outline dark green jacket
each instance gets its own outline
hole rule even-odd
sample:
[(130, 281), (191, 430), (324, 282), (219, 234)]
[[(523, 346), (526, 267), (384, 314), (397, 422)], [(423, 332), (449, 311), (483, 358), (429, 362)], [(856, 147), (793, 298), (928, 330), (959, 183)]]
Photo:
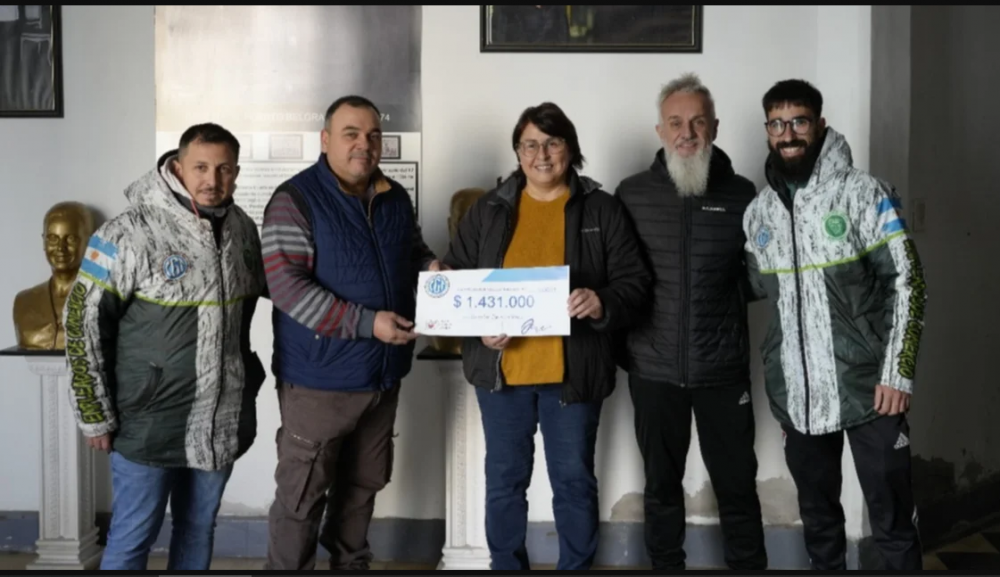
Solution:
[(113, 449), (130, 461), (156, 466), (218, 470), (230, 465), (251, 446), (256, 433), (255, 399), (265, 376), (262, 364), (249, 347), (249, 330), (255, 302), (265, 289), (260, 242), (255, 223), (237, 205), (230, 206), (225, 214), (218, 246), (210, 223), (179, 204), (159, 169), (153, 169), (125, 191), (132, 207), (100, 227), (90, 239), (84, 261), (66, 304), (67, 357), (73, 372), (70, 395), (81, 430), (90, 437), (113, 433)]
[(762, 346), (766, 388), (775, 419), (803, 433), (817, 435), (847, 429), (879, 417), (874, 407), (874, 394), (877, 383), (912, 394), (918, 350), (923, 328), (926, 287), (917, 250), (906, 228), (898, 195), (891, 185), (853, 167), (850, 149), (843, 136), (829, 128), (810, 181), (791, 198), (769, 166), (767, 173), (769, 184), (748, 207), (744, 219), (748, 268), (756, 296), (767, 299), (774, 314)]

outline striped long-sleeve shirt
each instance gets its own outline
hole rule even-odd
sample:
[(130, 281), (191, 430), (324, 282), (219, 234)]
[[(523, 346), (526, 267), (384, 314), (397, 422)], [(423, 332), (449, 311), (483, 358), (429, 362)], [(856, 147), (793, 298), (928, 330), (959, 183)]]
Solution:
[[(274, 194), (265, 210), (262, 231), (262, 249), (266, 278), (273, 305), (303, 325), (325, 336), (347, 339), (372, 338), (375, 312), (357, 303), (345, 301), (318, 283), (313, 275), (315, 248), (308, 205), (299, 192), (284, 187)], [(425, 270), (436, 257), (424, 241), (419, 224), (415, 223), (413, 261), (416, 270)], [(366, 205), (375, 193), (374, 183), (367, 192)]]

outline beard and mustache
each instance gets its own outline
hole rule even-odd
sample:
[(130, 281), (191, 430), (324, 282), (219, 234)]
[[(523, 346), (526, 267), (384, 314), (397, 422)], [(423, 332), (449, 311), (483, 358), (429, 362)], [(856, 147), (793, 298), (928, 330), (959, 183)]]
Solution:
[(683, 157), (676, 153), (671, 151), (670, 147), (664, 145), (664, 151), (667, 169), (678, 193), (681, 197), (694, 196), (703, 196), (707, 190), (713, 148), (713, 144), (709, 142), (700, 148), (693, 156)]
[[(769, 160), (774, 169), (788, 179), (800, 182), (808, 180), (813, 171), (825, 138), (821, 137), (813, 140), (812, 144), (807, 144), (806, 141), (797, 138), (791, 141), (778, 143), (775, 147), (768, 140), (768, 147), (770, 151)], [(800, 156), (791, 158), (785, 158), (780, 154), (781, 149), (802, 147), (805, 153)]]
[[(682, 157), (665, 145), (664, 150), (667, 169), (680, 197), (695, 196), (703, 196), (707, 191), (713, 148), (713, 143), (709, 142), (698, 150), (692, 157)], [(786, 178), (797, 181), (807, 181), (813, 172), (825, 138), (821, 137), (808, 144), (799, 138), (788, 142), (782, 142), (775, 146), (768, 142), (770, 153), (770, 162), (774, 168)], [(804, 154), (794, 158), (783, 158), (779, 152), (782, 148), (804, 147)]]

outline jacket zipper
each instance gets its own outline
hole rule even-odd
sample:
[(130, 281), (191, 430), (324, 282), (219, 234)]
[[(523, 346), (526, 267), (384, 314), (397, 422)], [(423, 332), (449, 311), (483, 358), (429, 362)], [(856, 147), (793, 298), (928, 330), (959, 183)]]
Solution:
[[(568, 337), (562, 337), (564, 352), (564, 382), (561, 389), (560, 402), (560, 406), (564, 408), (568, 405), (567, 398), (570, 388), (566, 386), (569, 381), (569, 373), (571, 365), (569, 361), (570, 353), (570, 343)], [(580, 208), (581, 213), (579, 219), (579, 224), (574, 231), (567, 229), (567, 240), (569, 234), (576, 234), (577, 239), (575, 246), (578, 255), (581, 249), (579, 248), (580, 240), (579, 230), (582, 229), (583, 213), (584, 208)], [(564, 222), (567, 218), (567, 215), (572, 206), (574, 198), (570, 189), (570, 196), (566, 203), (564, 210)], [(564, 258), (567, 265), (572, 266), (573, 260), (573, 254), (565, 254)], [(578, 195), (581, 196), (588, 194), (581, 190)], [(568, 249), (569, 247), (568, 239), (565, 244)]]
[(793, 254), (793, 264), (795, 279), (800, 350), (802, 358), (805, 389), (805, 412), (806, 434), (810, 434), (811, 426), (811, 415), (810, 392), (809, 376), (805, 346), (805, 337), (803, 315), (801, 281), (800, 282), (801, 273), (799, 265), (797, 242), (795, 214), (794, 199), (792, 201), (791, 219)]
[[(503, 267), (503, 263), (505, 259), (505, 254), (508, 247), (508, 239), (511, 227), (511, 220), (512, 216), (509, 209), (507, 215), (501, 241), (501, 247), (495, 268), (499, 269)], [(496, 372), (495, 385), (492, 392), (499, 392), (502, 388), (502, 362), (503, 350), (499, 350), (496, 356), (495, 370)]]
[[(385, 292), (387, 307), (388, 310), (393, 310), (392, 296), (386, 279), (387, 275), (385, 267), (384, 260), (374, 229), (372, 217), (372, 212), (378, 193), (374, 193), (368, 204), (368, 210), (366, 216), (363, 209), (362, 210), (369, 227), (371, 238), (376, 251), (380, 269), (382, 274), (383, 288)], [(383, 355), (382, 368), (379, 387), (384, 386), (381, 382), (386, 375), (389, 351), (389, 345), (383, 348)], [(360, 197), (357, 203), (361, 203)]]
[[(220, 342), (219, 386), (212, 418), (210, 443), (212, 448), (213, 469), (217, 468), (215, 445), (215, 428), (217, 415), (225, 384), (225, 357), (226, 313), (225, 273), (223, 265), (223, 251), (221, 246), (216, 247), (217, 263), (219, 274), (219, 299), (222, 318)], [(221, 225), (223, 230), (220, 236), (220, 245), (224, 245), (225, 219)], [(214, 243), (214, 233), (209, 226), (210, 242)]]
[(685, 196), (683, 203), (684, 232), (681, 237), (683, 260), (681, 268), (682, 269), (681, 330), (679, 341), (681, 368), (680, 374), (681, 378), (680, 386), (683, 388), (687, 387), (688, 375), (688, 343), (690, 298), (690, 251), (691, 243), (689, 237), (691, 233), (691, 199)]

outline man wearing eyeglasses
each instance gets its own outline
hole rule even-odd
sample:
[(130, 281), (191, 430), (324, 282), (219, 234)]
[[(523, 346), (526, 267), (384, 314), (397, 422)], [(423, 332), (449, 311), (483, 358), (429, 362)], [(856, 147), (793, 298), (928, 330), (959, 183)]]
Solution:
[(820, 92), (803, 80), (784, 80), (773, 86), (763, 98), (770, 154), (765, 165), (768, 185), (751, 203), (744, 218), (748, 269), (756, 298), (766, 298), (775, 314), (761, 348), (771, 411), (782, 426), (787, 464), (796, 484), (807, 550), (814, 570), (845, 570), (845, 518), (840, 502), (842, 479), (841, 463), (845, 431), (850, 444), (876, 544), (889, 570), (915, 570), (923, 567), (910, 474), (908, 412), (924, 318), (926, 287), (918, 254), (903, 220), (900, 199), (892, 185), (853, 166), (851, 152), (845, 137), (825, 124)]

